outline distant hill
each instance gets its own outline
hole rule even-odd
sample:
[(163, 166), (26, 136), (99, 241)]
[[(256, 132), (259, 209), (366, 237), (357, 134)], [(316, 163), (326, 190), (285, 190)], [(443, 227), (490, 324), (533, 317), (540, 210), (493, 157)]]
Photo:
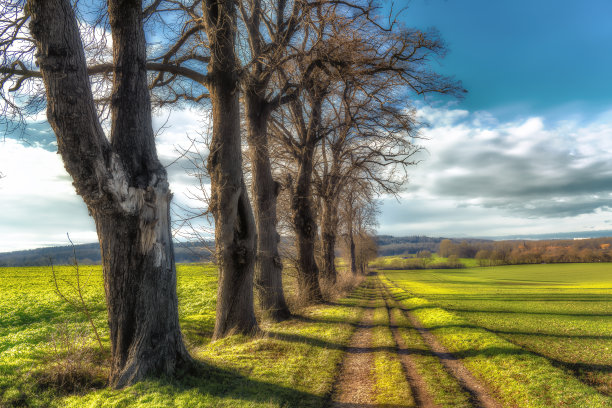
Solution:
[[(0, 253), (0, 266), (48, 266), (52, 257), (54, 265), (72, 264), (73, 250), (71, 246), (62, 246), (60, 247), (50, 247), (19, 251)], [(380, 256), (404, 255), (415, 254), (423, 250), (438, 253), (441, 240), (448, 239), (444, 237), (410, 236), (398, 237), (387, 235), (380, 235), (375, 238), (378, 245), (378, 252)], [(477, 238), (448, 238), (457, 244), (464, 242), (468, 244), (477, 246), (495, 241), (526, 240), (554, 240), (582, 238), (612, 237), (612, 231), (594, 231), (590, 232), (575, 232), (551, 234), (530, 235)], [(177, 263), (185, 263), (202, 262), (210, 260), (210, 252), (199, 243), (180, 242), (175, 244), (175, 258)], [(101, 260), (99, 247), (98, 243), (75, 245), (78, 260), (80, 264), (100, 264)], [(213, 248), (213, 242), (205, 243), (209, 248)]]
[[(0, 253), (0, 266), (45, 266), (50, 265), (51, 259), (54, 265), (67, 265), (73, 263), (73, 246), (60, 246), (58, 247), (48, 247), (28, 250)], [(204, 248), (200, 243), (175, 243), (175, 261), (178, 263), (187, 263), (208, 261), (210, 258), (210, 252)], [(100, 264), (101, 262), (100, 248), (98, 242), (89, 244), (75, 245), (76, 254), (79, 264), (87, 265)], [(211, 242), (206, 245), (213, 245)]]
[(517, 235), (493, 237), (484, 237), (482, 238), (499, 241), (500, 240), (555, 240), (580, 239), (597, 238), (612, 237), (612, 230), (598, 230), (594, 231), (580, 231), (556, 233), (535, 234), (527, 235)]

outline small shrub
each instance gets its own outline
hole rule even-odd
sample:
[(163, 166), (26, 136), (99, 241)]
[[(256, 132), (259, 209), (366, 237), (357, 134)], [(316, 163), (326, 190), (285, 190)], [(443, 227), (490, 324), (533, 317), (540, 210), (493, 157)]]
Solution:
[(37, 384), (43, 388), (52, 388), (66, 394), (80, 393), (94, 389), (106, 387), (109, 373), (108, 356), (94, 346), (95, 342), (84, 328), (72, 329), (66, 321), (57, 326), (57, 330), (49, 336), (48, 342), (50, 347), (42, 365), (35, 371), (31, 373)]

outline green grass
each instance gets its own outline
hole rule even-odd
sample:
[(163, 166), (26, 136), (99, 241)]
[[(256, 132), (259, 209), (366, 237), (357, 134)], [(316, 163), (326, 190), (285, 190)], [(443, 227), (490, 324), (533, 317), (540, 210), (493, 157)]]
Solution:
[(463, 391), (456, 379), (449, 374), (438, 359), (425, 344), (422, 338), (416, 330), (411, 325), (408, 320), (398, 308), (393, 308), (391, 314), (402, 338), (407, 348), (411, 350), (411, 357), (418, 373), (423, 379), (428, 393), (432, 396), (433, 401), (440, 406), (447, 407), (467, 408), (472, 406), (469, 400), (469, 395)]
[[(179, 313), (184, 337), (192, 355), (201, 363), (198, 370), (178, 380), (168, 379), (149, 380), (120, 391), (104, 389), (109, 342), (100, 267), (81, 267), (82, 278), (87, 282), (84, 293), (106, 350), (98, 352), (86, 318), (55, 295), (49, 268), (0, 268), (0, 407), (26, 406), (31, 407), (322, 407), (327, 403), (342, 355), (366, 303), (375, 308), (372, 348), (376, 349), (373, 370), (377, 404), (413, 404), (389, 325), (389, 315), (372, 276), (350, 296), (332, 304), (304, 309), (297, 318), (283, 323), (262, 325), (263, 334), (254, 339), (237, 335), (212, 343), (217, 279), (215, 268), (209, 265), (179, 265), (178, 270)], [(445, 270), (385, 271), (383, 280), (405, 309), (409, 309), (492, 390), (505, 405), (527, 407), (612, 407), (610, 394), (612, 370), (612, 276), (610, 264), (558, 264)], [(391, 314), (433, 399), (440, 406), (469, 407), (468, 397), (427, 348), (419, 335), (397, 308), (392, 307)], [(57, 269), (64, 292), (73, 280), (73, 270), (65, 266)]]
[(384, 275), (403, 290), (395, 289), (396, 294), (430, 330), (437, 335), (446, 346), (463, 358), (466, 365), (501, 395), (504, 401), (522, 406), (565, 406), (588, 407), (612, 406), (610, 395), (612, 380), (612, 269), (610, 264), (556, 264), (429, 271), (385, 271)]
[(374, 364), (372, 371), (374, 381), (375, 399), (376, 403), (385, 406), (407, 406), (412, 407), (416, 406), (410, 387), (400, 361), (397, 354), (396, 345), (389, 327), (389, 319), (387, 308), (383, 306), (375, 308), (373, 318), (372, 347), (374, 351)]
[[(292, 406), (319, 407), (326, 404), (343, 351), (362, 312), (359, 306), (365, 301), (367, 288), (358, 288), (351, 297), (337, 301), (334, 305), (305, 308), (298, 318), (278, 324), (264, 324), (263, 334), (255, 339), (235, 336), (215, 342), (209, 340), (213, 331), (217, 278), (215, 267), (208, 265), (178, 265), (179, 312), (183, 334), (192, 355), (201, 363), (198, 371), (178, 380), (167, 379), (149, 380), (119, 391), (104, 388), (104, 379), (108, 372), (103, 363), (108, 353), (109, 344), (105, 305), (100, 267), (81, 267), (81, 275), (88, 280), (84, 292), (106, 349), (105, 354), (100, 357), (85, 318), (60, 299), (55, 293), (49, 268), (0, 268), (0, 406), (63, 407), (274, 407)], [(51, 373), (66, 361), (65, 356), (75, 357), (75, 348), (84, 349), (87, 355), (70, 367), (72, 374), (93, 377), (82, 379), (77, 389), (65, 389)], [(70, 283), (74, 272), (69, 267), (57, 267), (58, 277)]]
[[(409, 265), (414, 262), (425, 265), (429, 268), (436, 264), (448, 263), (449, 258), (441, 257), (436, 254), (432, 254), (430, 258), (425, 259), (416, 257), (416, 255), (399, 255), (379, 257), (370, 262), (370, 267), (385, 269), (401, 269), (402, 265)], [(478, 260), (471, 258), (459, 258), (458, 261), (466, 267), (470, 268), (478, 266)]]

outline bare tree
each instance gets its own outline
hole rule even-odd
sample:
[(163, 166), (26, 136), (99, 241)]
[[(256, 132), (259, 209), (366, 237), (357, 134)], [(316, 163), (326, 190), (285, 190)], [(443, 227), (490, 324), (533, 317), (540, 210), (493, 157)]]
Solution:
[(207, 166), (211, 179), (211, 210), (215, 219), (215, 236), (219, 274), (216, 320), (213, 338), (220, 338), (234, 332), (251, 333), (258, 329), (253, 307), (253, 277), (256, 243), (256, 228), (242, 170), (239, 92), (239, 70), (240, 66), (236, 53), (236, 11), (237, 3), (233, 0), (207, 0), (202, 3), (202, 11), (204, 27), (209, 43), (210, 59), (208, 66), (208, 87), (213, 113), (213, 131)]
[(321, 202), (321, 237), (322, 259), (321, 277), (328, 285), (336, 282), (335, 250), (339, 225), (338, 209), (344, 189), (368, 189), (375, 193), (397, 194), (407, 178), (406, 167), (415, 164), (412, 157), (420, 148), (414, 144), (417, 126), (414, 122), (414, 112), (394, 96), (400, 84), (394, 77), (382, 72), (375, 76), (361, 75), (358, 68), (351, 70), (348, 77), (344, 78), (335, 95), (331, 95), (326, 125), (328, 130), (319, 147), (319, 162), (315, 169), (314, 185), (316, 193)]
[[(400, 29), (393, 22), (384, 28), (374, 16), (375, 9), (369, 4), (360, 7), (357, 3), (327, 2), (313, 7), (302, 42), (295, 46), (298, 57), (283, 67), (281, 78), (300, 85), (298, 96), (276, 115), (274, 129), (285, 150), (291, 154), (295, 163), (295, 178), (291, 181), (293, 222), (297, 240), (300, 288), (305, 301), (315, 302), (321, 299), (318, 283), (319, 273), (314, 254), (318, 228), (313, 210), (312, 191), (314, 169), (317, 161), (316, 152), (331, 133), (337, 139), (321, 150), (323, 163), (331, 171), (334, 164), (332, 145), (336, 144), (336, 167), (320, 189), (328, 200), (322, 204), (322, 215), (332, 229), (334, 224), (334, 200), (342, 183), (341, 168), (356, 166), (364, 177), (375, 178), (383, 190), (395, 191), (403, 180), (385, 175), (391, 171), (380, 168), (397, 166), (402, 167), (411, 164), (409, 159), (414, 150), (409, 138), (414, 136), (414, 111), (398, 106), (392, 96), (401, 94), (403, 98), (431, 93), (460, 94), (461, 88), (457, 82), (432, 71), (429, 66), (431, 57), (444, 54), (444, 45), (435, 32)], [(324, 279), (333, 282), (335, 275), (332, 258), (334, 234), (327, 229), (323, 243), (328, 256), (324, 257)], [(338, 103), (350, 106), (342, 112), (336, 107)], [(344, 146), (349, 146), (345, 157), (341, 157)], [(331, 158), (327, 158), (327, 150), (331, 150)]]
[[(289, 311), (284, 297), (281, 274), (283, 266), (278, 249), (280, 238), (277, 228), (277, 199), (281, 186), (280, 182), (274, 179), (270, 160), (268, 126), (271, 113), (277, 108), (292, 99), (291, 84), (287, 81), (276, 87), (272, 80), (277, 69), (287, 57), (286, 49), (298, 31), (303, 12), (307, 9), (307, 2), (295, 0), (288, 11), (287, 0), (276, 0), (263, 5), (261, 0), (245, 0), (240, 2), (240, 13), (248, 43), (248, 63), (244, 68), (244, 75), (242, 81), (252, 184), (252, 192), (258, 236), (255, 286), (260, 306), (266, 315), (277, 321), (288, 318)], [(262, 29), (262, 23), (268, 29), (266, 34)]]
[(108, 0), (108, 11), (113, 41), (113, 88), (110, 108), (112, 117), (110, 140), (106, 137), (101, 127), (90, 83), (83, 44), (72, 5), (68, 0), (33, 0), (28, 2), (26, 15), (30, 20), (30, 30), (37, 49), (36, 59), (46, 91), (48, 120), (57, 136), (58, 150), (79, 194), (85, 202), (95, 221), (101, 247), (111, 344), (111, 367), (110, 382), (113, 387), (124, 387), (152, 374), (172, 375), (191, 360), (183, 343), (178, 320), (175, 265), (170, 229), (169, 205), (171, 198), (166, 171), (157, 158), (151, 121), (151, 110), (147, 80), (145, 38), (142, 23), (144, 18), (141, 1)]
[[(376, 219), (378, 212), (378, 208), (377, 203), (372, 196), (373, 192), (367, 184), (357, 182), (353, 182), (344, 190), (340, 200), (340, 212), (339, 217), (343, 232), (344, 242), (346, 249), (345, 253), (348, 255), (348, 263), (352, 274), (365, 273), (365, 268), (373, 252), (371, 248), (377, 246), (371, 244), (371, 238), (374, 234), (374, 229), (378, 223)], [(370, 250), (364, 251), (369, 248)]]

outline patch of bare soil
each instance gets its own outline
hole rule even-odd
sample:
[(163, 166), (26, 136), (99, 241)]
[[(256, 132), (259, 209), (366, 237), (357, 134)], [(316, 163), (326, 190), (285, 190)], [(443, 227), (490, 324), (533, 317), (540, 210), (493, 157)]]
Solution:
[(349, 347), (346, 350), (344, 358), (342, 362), (339, 376), (336, 381), (329, 406), (334, 408), (371, 407), (375, 405), (373, 402), (373, 383), (371, 373), (374, 356), (371, 348), (373, 308), (368, 308), (364, 313), (362, 320), (358, 325), (351, 339)]

